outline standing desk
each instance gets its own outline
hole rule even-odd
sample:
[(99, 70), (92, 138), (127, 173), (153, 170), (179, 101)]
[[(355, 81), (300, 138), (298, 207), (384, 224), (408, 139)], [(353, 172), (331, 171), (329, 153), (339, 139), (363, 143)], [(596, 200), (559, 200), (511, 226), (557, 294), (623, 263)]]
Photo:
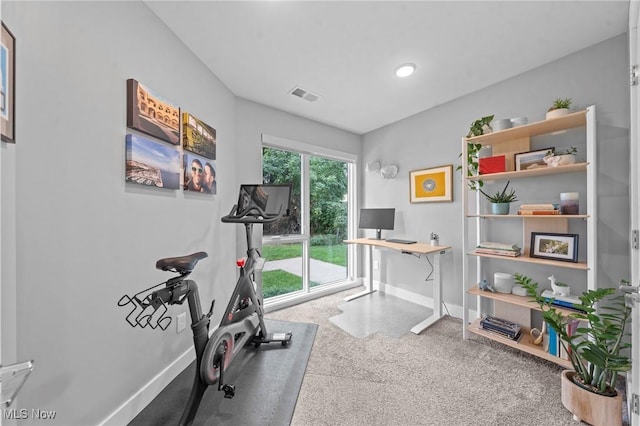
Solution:
[(344, 301), (350, 301), (368, 294), (374, 293), (373, 284), (373, 262), (372, 251), (374, 246), (398, 251), (402, 253), (417, 255), (434, 255), (433, 270), (433, 279), (434, 283), (433, 292), (433, 315), (411, 328), (411, 332), (418, 334), (442, 318), (442, 286), (440, 274), (440, 256), (447, 250), (451, 248), (450, 246), (433, 246), (429, 244), (420, 242), (409, 244), (394, 243), (381, 240), (366, 238), (359, 238), (343, 241), (346, 243), (367, 246), (368, 276), (367, 289), (362, 292), (346, 297)]

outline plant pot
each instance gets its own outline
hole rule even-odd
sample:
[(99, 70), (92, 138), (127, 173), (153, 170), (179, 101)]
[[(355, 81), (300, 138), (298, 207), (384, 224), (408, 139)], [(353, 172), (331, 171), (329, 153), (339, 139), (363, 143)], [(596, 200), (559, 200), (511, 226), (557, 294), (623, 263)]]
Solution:
[(509, 214), (510, 207), (510, 203), (491, 203), (492, 210), (492, 214), (497, 215), (505, 215)]
[(558, 108), (560, 109), (555, 109), (547, 112), (546, 115), (546, 119), (554, 118), (566, 115), (568, 115), (569, 111), (567, 108)]
[(576, 373), (571, 370), (566, 370), (561, 373), (561, 399), (565, 408), (573, 414), (574, 419), (586, 422), (594, 426), (613, 426), (622, 425), (622, 395), (618, 392), (616, 396), (604, 396), (589, 391), (575, 383), (572, 378)]

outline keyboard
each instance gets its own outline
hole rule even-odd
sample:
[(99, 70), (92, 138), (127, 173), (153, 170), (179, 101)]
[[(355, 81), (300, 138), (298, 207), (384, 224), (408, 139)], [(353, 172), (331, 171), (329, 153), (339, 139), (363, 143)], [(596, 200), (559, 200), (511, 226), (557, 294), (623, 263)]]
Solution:
[(384, 241), (392, 243), (405, 244), (414, 244), (418, 242), (413, 240), (395, 239), (387, 239)]

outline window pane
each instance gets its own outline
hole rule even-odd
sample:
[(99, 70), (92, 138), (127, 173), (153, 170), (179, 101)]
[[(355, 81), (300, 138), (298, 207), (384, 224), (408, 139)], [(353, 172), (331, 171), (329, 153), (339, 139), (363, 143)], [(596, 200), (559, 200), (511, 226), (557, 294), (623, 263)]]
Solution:
[(303, 286), (302, 271), (302, 243), (291, 243), (293, 244), (264, 245), (262, 251), (262, 255), (266, 260), (262, 274), (263, 296), (265, 299), (271, 297), (302, 290)]
[(348, 178), (347, 174), (348, 168), (346, 162), (313, 156), (310, 159), (310, 255), (310, 286), (343, 280), (347, 277), (347, 249), (343, 241), (347, 237), (348, 215)]
[(291, 184), (292, 186), (290, 213), (288, 217), (284, 217), (275, 222), (263, 226), (263, 236), (288, 235), (295, 235), (301, 233), (301, 208), (301, 154), (267, 147), (263, 147), (263, 183), (268, 184)]

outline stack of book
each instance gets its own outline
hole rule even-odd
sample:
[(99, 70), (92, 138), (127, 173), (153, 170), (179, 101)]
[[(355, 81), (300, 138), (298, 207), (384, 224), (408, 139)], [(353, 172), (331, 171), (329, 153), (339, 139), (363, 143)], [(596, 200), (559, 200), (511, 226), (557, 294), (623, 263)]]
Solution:
[(551, 301), (551, 305), (580, 312), (584, 312), (585, 311), (578, 306), (581, 302), (577, 296), (566, 296), (554, 295), (551, 290), (544, 290), (541, 294), (542, 298), (543, 296), (547, 302)]
[(557, 215), (561, 214), (560, 210), (556, 208), (553, 204), (522, 204), (518, 212), (518, 215)]
[(478, 253), (512, 257), (520, 256), (522, 250), (515, 244), (510, 244), (494, 242), (482, 242), (477, 246), (475, 251)]
[(511, 340), (518, 341), (522, 334), (522, 332), (520, 325), (514, 322), (488, 315), (481, 319), (480, 325), (483, 330), (502, 336)]

